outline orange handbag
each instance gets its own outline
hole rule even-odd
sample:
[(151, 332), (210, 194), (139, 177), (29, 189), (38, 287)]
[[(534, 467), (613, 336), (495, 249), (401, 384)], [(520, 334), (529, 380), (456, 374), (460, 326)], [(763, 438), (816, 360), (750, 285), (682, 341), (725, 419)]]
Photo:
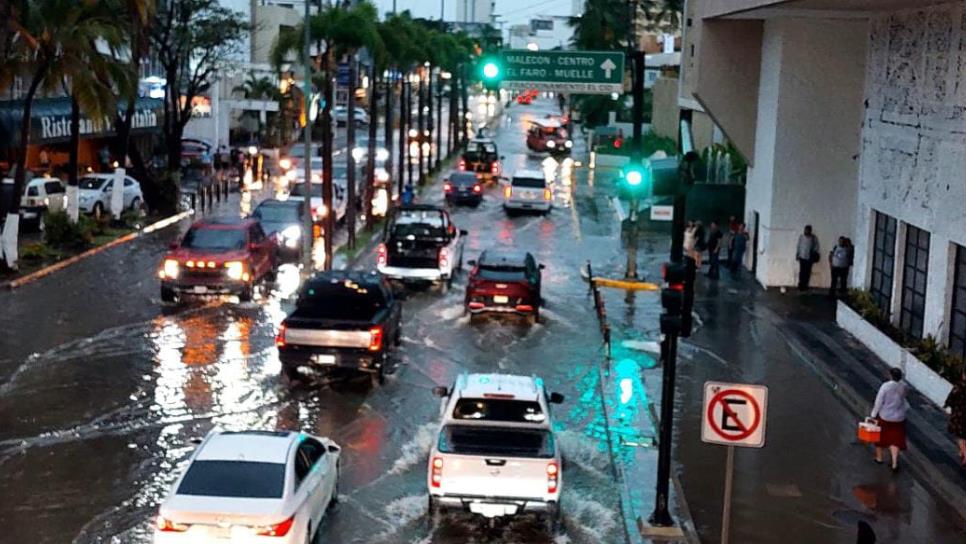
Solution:
[(881, 436), (881, 428), (873, 418), (866, 418), (865, 420), (858, 423), (857, 435), (860, 442), (867, 443), (879, 443)]

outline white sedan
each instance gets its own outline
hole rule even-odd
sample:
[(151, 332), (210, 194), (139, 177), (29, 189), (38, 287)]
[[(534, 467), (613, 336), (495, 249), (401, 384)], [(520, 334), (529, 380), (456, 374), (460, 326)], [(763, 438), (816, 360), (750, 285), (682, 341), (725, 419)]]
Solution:
[[(79, 208), (81, 212), (99, 216), (111, 210), (111, 197), (113, 189), (115, 175), (110, 173), (104, 174), (91, 174), (83, 176), (79, 182), (78, 198)], [(130, 209), (135, 210), (141, 208), (143, 197), (139, 183), (129, 176), (125, 176), (123, 191), (123, 209)]]
[(331, 440), (297, 432), (251, 431), (236, 432), (212, 431), (194, 453), (186, 470), (178, 479), (160, 508), (154, 530), (154, 544), (207, 543), (227, 542), (242, 543), (311, 544), (326, 511), (338, 498), (340, 448)]

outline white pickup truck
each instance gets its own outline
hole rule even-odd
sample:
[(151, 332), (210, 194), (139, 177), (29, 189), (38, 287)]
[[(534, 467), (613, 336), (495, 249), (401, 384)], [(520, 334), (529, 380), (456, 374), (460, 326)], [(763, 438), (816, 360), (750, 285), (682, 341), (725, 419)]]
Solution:
[(452, 388), (436, 387), (433, 393), (445, 399), (438, 439), (431, 449), (428, 462), (427, 479), (430, 519), (435, 520), (442, 509), (468, 511), (489, 518), (535, 513), (543, 517), (551, 534), (556, 532), (560, 514), (559, 503), (562, 486), (562, 460), (553, 434), (549, 404), (563, 402), (563, 395), (545, 392), (543, 381), (536, 377), (496, 374), (463, 374), (458, 377)]

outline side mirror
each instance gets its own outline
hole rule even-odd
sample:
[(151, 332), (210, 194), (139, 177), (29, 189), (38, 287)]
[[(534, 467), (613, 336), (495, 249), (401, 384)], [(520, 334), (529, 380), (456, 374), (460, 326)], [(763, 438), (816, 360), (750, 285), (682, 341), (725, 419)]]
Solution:
[(475, 260), (467, 260), (467, 264), (474, 267), (477, 265), (477, 261)]
[(177, 242), (171, 242), (168, 247), (169, 247), (170, 250), (174, 250), (178, 249), (179, 245), (179, 243)]
[(544, 264), (543, 265), (542, 263), (538, 265), (538, 267), (540, 270), (544, 270), (546, 268)]
[(459, 232), (461, 236), (466, 236), (468, 235), (468, 231), (463, 229), (460, 229)]
[(549, 395), (549, 402), (553, 404), (560, 404), (564, 402), (565, 398), (562, 394), (554, 392)]
[(331, 444), (327, 446), (327, 451), (330, 453), (337, 453), (341, 450), (338, 446), (332, 445)]
[(191, 443), (195, 445), (199, 445), (203, 442), (203, 438), (199, 437), (192, 437), (190, 440)]
[(444, 398), (449, 396), (449, 389), (444, 386), (437, 386), (432, 389), (433, 395), (440, 398)]

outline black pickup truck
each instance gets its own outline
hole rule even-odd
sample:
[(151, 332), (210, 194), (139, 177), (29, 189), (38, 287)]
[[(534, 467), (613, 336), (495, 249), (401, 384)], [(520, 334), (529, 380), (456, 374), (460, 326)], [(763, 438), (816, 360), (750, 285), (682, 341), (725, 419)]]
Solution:
[(477, 137), (470, 140), (461, 155), (458, 165), (460, 171), (472, 172), (476, 174), (478, 179), (485, 180), (496, 180), (502, 172), (501, 159), (498, 153), (496, 144), (491, 138)]
[(354, 370), (371, 375), (373, 385), (384, 383), (384, 374), (392, 365), (391, 353), (400, 342), (401, 303), (397, 300), (387, 282), (375, 272), (333, 271), (318, 273), (309, 278), (300, 290), (294, 311), (283, 320), (275, 339), (284, 374), (291, 379), (299, 379), (301, 368), (306, 367), (324, 373), (337, 368)]

